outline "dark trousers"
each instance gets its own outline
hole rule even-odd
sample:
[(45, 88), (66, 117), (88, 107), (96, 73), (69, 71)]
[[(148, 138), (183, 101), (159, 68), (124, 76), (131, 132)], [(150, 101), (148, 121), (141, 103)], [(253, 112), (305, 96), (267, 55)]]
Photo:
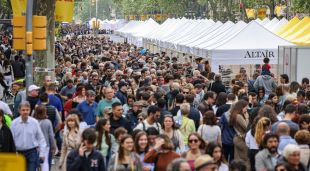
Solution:
[(256, 154), (260, 151), (256, 149), (249, 149), (248, 152), (249, 157), (251, 166), (251, 171), (255, 171), (255, 158)]
[(17, 152), (24, 156), (26, 160), (27, 170), (28, 171), (36, 171), (39, 165), (39, 154), (36, 148), (33, 149), (24, 151), (19, 151)]
[(223, 152), (226, 160), (230, 163), (234, 158), (234, 146), (232, 145), (222, 144), (223, 148)]

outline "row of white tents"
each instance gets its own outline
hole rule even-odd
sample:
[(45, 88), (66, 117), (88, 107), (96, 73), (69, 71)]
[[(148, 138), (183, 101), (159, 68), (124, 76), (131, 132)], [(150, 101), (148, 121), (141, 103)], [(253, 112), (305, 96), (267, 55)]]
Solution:
[[(101, 21), (103, 20), (98, 19), (97, 20), (99, 23), (99, 29), (101, 30), (105, 29), (106, 30), (117, 30), (123, 27), (126, 23), (126, 21), (122, 19), (120, 21), (119, 19), (115, 20), (106, 20), (108, 19)], [(96, 21), (96, 18), (92, 18), (88, 23), (91, 29), (93, 29), (93, 22)]]
[(213, 71), (218, 72), (219, 66), (220, 65), (261, 64), (264, 57), (269, 57), (272, 64), (276, 64), (278, 56), (278, 46), (295, 46), (290, 42), (283, 39), (275, 34), (280, 28), (288, 22), (286, 19), (279, 20), (275, 18), (271, 20), (268, 19), (252, 21), (248, 23), (241, 21), (234, 23), (230, 21), (223, 23), (219, 21), (216, 22), (210, 19), (198, 20), (183, 19), (167, 19), (164, 23), (160, 25), (151, 19), (144, 21), (131, 21), (122, 28), (116, 31), (116, 33), (128, 39), (128, 42), (140, 46), (167, 51), (168, 50), (180, 53), (190, 54), (196, 56), (206, 58), (211, 61)]

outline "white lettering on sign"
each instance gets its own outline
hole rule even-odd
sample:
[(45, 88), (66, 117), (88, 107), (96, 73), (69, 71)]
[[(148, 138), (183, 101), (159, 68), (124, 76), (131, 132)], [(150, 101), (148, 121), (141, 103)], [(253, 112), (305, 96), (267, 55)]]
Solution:
[(275, 56), (273, 51), (269, 51), (267, 50), (265, 51), (247, 51), (244, 57), (245, 58), (266, 58), (266, 57), (270, 58), (274, 58)]

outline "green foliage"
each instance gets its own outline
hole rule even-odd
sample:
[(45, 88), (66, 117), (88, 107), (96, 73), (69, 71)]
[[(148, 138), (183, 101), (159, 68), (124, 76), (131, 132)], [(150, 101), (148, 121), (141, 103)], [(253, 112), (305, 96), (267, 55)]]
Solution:
[(11, 13), (12, 13), (11, 4), (10, 5), (10, 0), (0, 0), (0, 8), (1, 6), (0, 11), (0, 19), (5, 18), (9, 18)]
[(294, 10), (299, 13), (305, 13), (310, 14), (310, 1), (308, 0), (293, 0), (293, 10)]

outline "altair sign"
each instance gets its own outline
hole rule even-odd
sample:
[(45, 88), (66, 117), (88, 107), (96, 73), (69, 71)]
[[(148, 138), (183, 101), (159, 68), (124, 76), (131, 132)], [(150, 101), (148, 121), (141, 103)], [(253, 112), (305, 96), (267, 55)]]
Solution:
[(245, 53), (244, 58), (267, 58), (265, 57), (271, 58), (275, 58), (275, 55), (273, 51), (266, 50), (264, 51), (246, 51), (246, 55)]

